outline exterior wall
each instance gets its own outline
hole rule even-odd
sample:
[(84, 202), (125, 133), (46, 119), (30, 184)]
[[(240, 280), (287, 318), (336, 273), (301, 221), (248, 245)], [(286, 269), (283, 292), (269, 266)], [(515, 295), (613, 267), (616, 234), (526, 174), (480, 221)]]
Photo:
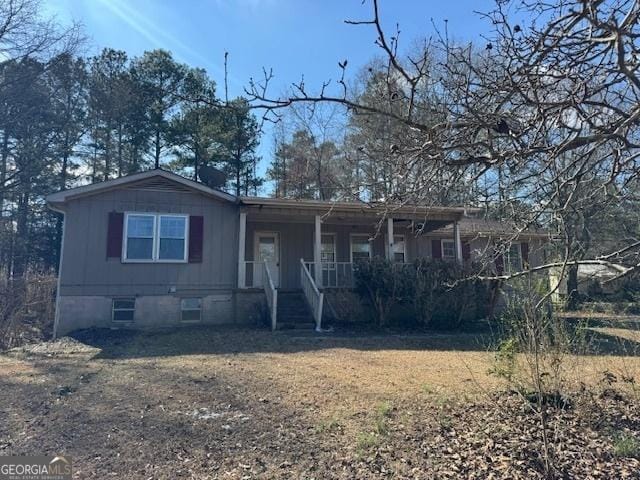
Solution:
[[(280, 288), (287, 289), (300, 288), (299, 261), (301, 257), (307, 262), (313, 262), (314, 225), (310, 223), (265, 222), (252, 219), (247, 221), (245, 252), (245, 261), (254, 261), (255, 231), (278, 232), (280, 245)], [(386, 257), (386, 232), (380, 232), (375, 236), (375, 226), (349, 224), (347, 220), (344, 224), (322, 223), (322, 234), (334, 234), (336, 245), (336, 262), (350, 262), (350, 242), (351, 234), (367, 234), (373, 236), (372, 245), (372, 255)], [(417, 236), (407, 228), (396, 227), (394, 233), (398, 235), (404, 235), (406, 244), (406, 261), (411, 262), (418, 258), (432, 258), (432, 239), (454, 239), (445, 237), (426, 234)], [(470, 243), (471, 256), (472, 262), (492, 253), (491, 247), (493, 240), (486, 238), (461, 239)], [(543, 242), (539, 240), (529, 240), (529, 261), (532, 266), (540, 265), (544, 260)], [(251, 285), (252, 274), (249, 267), (247, 277)]]
[[(66, 205), (63, 262), (61, 271), (58, 308), (58, 335), (80, 328), (123, 326), (112, 322), (112, 298), (117, 297), (136, 297), (135, 321), (129, 326), (142, 328), (180, 326), (180, 298), (193, 297), (202, 298), (202, 324), (256, 323), (264, 313), (265, 296), (261, 290), (237, 290), (238, 229), (239, 209), (237, 205), (187, 191), (159, 191), (123, 187), (92, 196), (72, 200)], [(126, 212), (177, 213), (204, 216), (203, 259), (202, 263), (122, 263), (120, 258), (106, 258), (108, 215), (111, 211)], [(283, 222), (261, 221), (250, 216), (247, 222), (245, 250), (245, 260), (254, 261), (254, 240), (256, 231), (278, 232), (280, 248), (280, 289), (300, 289), (300, 258), (313, 262), (314, 226), (312, 222)], [(386, 243), (386, 224), (376, 233), (375, 219), (368, 225), (357, 219), (347, 219), (322, 224), (322, 234), (336, 234), (336, 262), (350, 262), (350, 238), (352, 234), (366, 234), (372, 236), (372, 255), (385, 257)], [(431, 240), (436, 237), (428, 235), (416, 236), (406, 228), (396, 226), (395, 233), (405, 235), (407, 262), (420, 257), (431, 258)], [(538, 265), (543, 260), (542, 242), (529, 241), (531, 265)], [(471, 242), (472, 258), (487, 250), (488, 239), (476, 239)]]
[[(479, 261), (484, 257), (492, 254), (492, 250), (493, 240), (485, 237), (479, 238), (467, 238), (463, 237), (461, 242), (468, 242), (470, 246), (471, 261)], [(453, 237), (446, 237), (430, 235), (426, 234), (418, 237), (413, 237), (414, 249), (416, 256), (410, 256), (411, 260), (422, 257), (427, 258), (432, 258), (431, 245), (433, 239), (441, 239), (454, 240)], [(532, 267), (542, 265), (545, 261), (545, 252), (544, 247), (546, 242), (539, 239), (530, 239), (526, 241), (529, 245), (529, 262)], [(515, 244), (525, 240), (516, 240)]]
[[(61, 296), (123, 296), (164, 295), (170, 292), (180, 294), (205, 295), (221, 290), (230, 290), (236, 286), (237, 260), (238, 212), (236, 205), (219, 201), (194, 193), (120, 189), (89, 197), (74, 200), (69, 203), (65, 217), (65, 240), (60, 288)], [(203, 259), (202, 263), (122, 263), (120, 258), (106, 258), (108, 215), (112, 211), (124, 212), (131, 211), (200, 215), (204, 216)]]
[[(236, 316), (237, 301), (234, 292), (236, 286), (237, 262), (238, 209), (236, 205), (195, 193), (183, 191), (159, 191), (123, 188), (70, 201), (66, 207), (65, 220), (65, 237), (58, 306), (58, 335), (82, 328), (120, 326), (112, 323), (112, 298), (117, 297), (136, 297), (135, 322), (130, 326), (140, 328), (180, 325), (180, 304), (183, 297), (199, 297), (202, 303), (202, 323), (216, 324), (234, 323), (245, 318)], [(203, 249), (203, 261), (199, 263), (122, 263), (120, 258), (106, 258), (108, 215), (111, 211), (126, 212), (177, 213), (204, 216)]]
[[(181, 322), (181, 297), (169, 295), (137, 296), (133, 323), (112, 322), (112, 298), (108, 296), (99, 296), (95, 295), (85, 296), (68, 295), (60, 297), (58, 306), (60, 319), (57, 334), (62, 335), (74, 330), (94, 327), (101, 328), (155, 328), (172, 327), (193, 324)], [(260, 291), (230, 291), (207, 295), (202, 298), (201, 324), (215, 325), (230, 324), (244, 325), (257, 323), (260, 319), (260, 307), (265, 301), (264, 293)]]
[[(307, 262), (313, 262), (314, 258), (313, 248), (314, 236), (314, 225), (310, 223), (267, 222), (252, 220), (248, 220), (246, 230), (245, 261), (255, 261), (255, 232), (275, 232), (279, 233), (280, 253), (280, 288), (287, 289), (295, 289), (300, 288), (300, 259), (303, 258)], [(356, 233), (373, 235), (374, 227), (369, 227), (365, 225), (352, 225), (322, 224), (322, 234), (336, 234), (336, 262), (350, 262), (350, 234)], [(373, 239), (372, 252), (374, 256), (385, 256), (385, 240), (382, 234)], [(251, 281), (252, 275), (248, 267), (248, 277)]]
[(313, 261), (313, 234), (314, 228), (313, 224), (297, 223), (280, 223), (247, 221), (245, 251), (245, 261), (254, 261), (255, 232), (277, 232), (279, 237), (280, 271), (280, 288), (289, 289), (300, 287), (300, 269), (299, 262), (301, 258), (309, 262)]

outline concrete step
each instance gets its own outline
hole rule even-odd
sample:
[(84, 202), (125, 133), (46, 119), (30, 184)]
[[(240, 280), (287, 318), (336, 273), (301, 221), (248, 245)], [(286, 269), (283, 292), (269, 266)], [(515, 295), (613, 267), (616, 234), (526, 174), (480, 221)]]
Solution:
[(293, 329), (298, 330), (311, 330), (315, 329), (315, 322), (306, 322), (302, 323), (298, 322), (282, 322), (278, 321), (277, 330), (289, 330)]
[(286, 291), (288, 292), (278, 293), (278, 299), (277, 320), (278, 328), (313, 328), (315, 325), (312, 315), (303, 293), (300, 291)]

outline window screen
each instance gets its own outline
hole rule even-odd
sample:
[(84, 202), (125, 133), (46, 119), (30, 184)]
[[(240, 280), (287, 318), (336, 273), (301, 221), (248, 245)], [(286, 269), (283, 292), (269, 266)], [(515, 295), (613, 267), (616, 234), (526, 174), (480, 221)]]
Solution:
[(126, 258), (132, 260), (153, 260), (155, 220), (155, 216), (151, 215), (127, 215), (127, 243)]
[(135, 304), (135, 298), (131, 298), (120, 298), (112, 300), (112, 320), (115, 322), (134, 322)]
[(369, 259), (371, 256), (371, 246), (368, 235), (355, 235), (351, 237), (351, 254), (352, 262), (356, 262), (360, 260)]
[(455, 242), (451, 240), (442, 240), (442, 258), (452, 260), (456, 258), (456, 253)]
[(394, 262), (399, 263), (405, 263), (405, 238), (402, 234), (398, 236), (394, 235), (393, 256)]
[(186, 217), (178, 216), (172, 216), (160, 215), (159, 238), (159, 249), (158, 258), (161, 260), (185, 260)]
[(522, 270), (522, 258), (520, 245), (521, 244), (517, 243), (512, 244), (507, 252), (507, 259), (506, 265), (510, 273), (517, 272)]
[(162, 261), (166, 262), (187, 260), (187, 216), (183, 215), (153, 214), (147, 214), (129, 213), (126, 218), (126, 243), (125, 260), (136, 261)]
[(201, 322), (201, 298), (185, 298), (181, 300), (181, 321), (186, 322)]

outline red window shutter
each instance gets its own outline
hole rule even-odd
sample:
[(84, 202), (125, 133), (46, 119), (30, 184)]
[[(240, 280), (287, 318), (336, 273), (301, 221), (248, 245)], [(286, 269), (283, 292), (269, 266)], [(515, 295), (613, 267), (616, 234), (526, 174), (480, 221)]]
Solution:
[(464, 260), (470, 260), (471, 256), (471, 246), (469, 242), (463, 242), (462, 245), (462, 256)]
[(117, 212), (109, 212), (108, 217), (107, 246), (107, 258), (120, 258), (122, 254), (123, 231), (124, 215), (122, 212)]
[(191, 215), (189, 219), (189, 246), (188, 259), (189, 263), (201, 263), (203, 260), (203, 216), (195, 216)]
[(441, 239), (433, 239), (432, 242), (432, 258), (437, 259), (441, 259), (442, 257)]
[(524, 268), (529, 268), (529, 246), (528, 242), (522, 242), (520, 245), (521, 250), (521, 254)]

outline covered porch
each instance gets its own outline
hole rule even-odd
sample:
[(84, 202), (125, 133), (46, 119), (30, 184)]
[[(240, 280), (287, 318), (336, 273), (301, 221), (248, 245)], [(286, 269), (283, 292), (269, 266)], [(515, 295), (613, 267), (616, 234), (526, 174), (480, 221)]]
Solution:
[[(440, 208), (425, 212), (412, 207), (409, 212), (403, 209), (393, 212), (388, 212), (363, 204), (326, 204), (320, 207), (317, 202), (305, 201), (296, 202), (295, 206), (289, 204), (292, 200), (260, 199), (260, 205), (248, 204), (241, 210), (239, 232), (238, 288), (263, 288), (265, 279), (263, 273), (265, 265), (276, 288), (291, 290), (303, 288), (301, 266), (306, 268), (319, 289), (353, 287), (353, 267), (356, 262), (378, 256), (399, 263), (409, 263), (418, 258), (432, 258), (433, 254), (428, 234), (447, 225), (453, 225), (453, 254), (457, 260), (462, 261), (462, 244), (457, 223), (464, 213), (462, 208)], [(264, 205), (269, 200), (286, 205)]]
[(308, 302), (318, 327), (322, 316), (322, 290), (336, 288), (354, 288), (354, 264), (378, 256), (397, 263), (410, 263), (417, 258), (433, 258), (434, 248), (427, 234), (448, 225), (453, 225), (453, 242), (444, 247), (450, 249), (449, 255), (462, 263), (462, 247), (458, 222), (465, 213), (465, 209), (450, 207), (398, 207), (391, 210), (362, 203), (333, 203), (327, 202), (243, 198), (239, 221), (238, 250), (238, 289), (265, 289), (274, 328), (277, 309), (277, 291), (302, 291)]

